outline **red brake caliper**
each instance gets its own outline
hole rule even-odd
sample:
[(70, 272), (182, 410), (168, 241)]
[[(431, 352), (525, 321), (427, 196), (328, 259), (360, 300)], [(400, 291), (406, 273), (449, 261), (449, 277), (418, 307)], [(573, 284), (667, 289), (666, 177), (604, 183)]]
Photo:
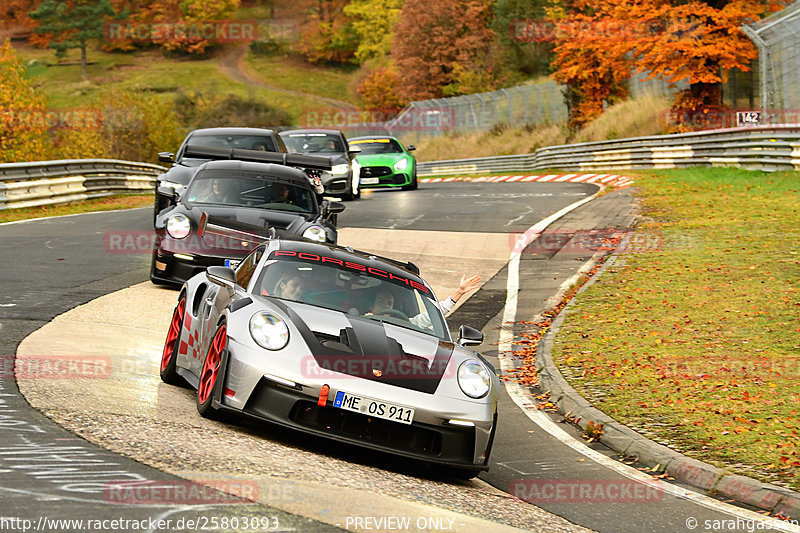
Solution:
[(218, 376), (221, 360), (221, 354), (226, 345), (227, 340), (226, 327), (225, 324), (218, 329), (212, 342), (201, 373), (198, 395), (199, 402), (203, 404), (207, 401), (215, 385)]
[(176, 344), (180, 336), (180, 331), (182, 319), (185, 309), (185, 298), (182, 298), (179, 302), (174, 312), (170, 326), (162, 355), (161, 370), (164, 371), (168, 365)]

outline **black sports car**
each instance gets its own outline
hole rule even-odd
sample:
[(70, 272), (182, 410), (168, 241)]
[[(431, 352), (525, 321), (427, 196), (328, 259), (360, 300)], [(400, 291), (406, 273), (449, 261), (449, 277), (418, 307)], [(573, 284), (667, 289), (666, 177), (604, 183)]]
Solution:
[(360, 165), (355, 156), (360, 152), (360, 148), (349, 145), (343, 133), (338, 130), (314, 129), (297, 130), (283, 131), (279, 135), (284, 142), (287, 150), (291, 153), (296, 153), (331, 157), (333, 165), (329, 171), (323, 171), (320, 175), (324, 189), (324, 194), (338, 196), (345, 200), (352, 200), (360, 198), (361, 194), (360, 185)]
[[(173, 165), (168, 171), (158, 176), (156, 182), (156, 188), (167, 186), (176, 189), (180, 189), (187, 185), (194, 173), (196, 167), (208, 161), (210, 159), (187, 156), (186, 149), (190, 144), (194, 147), (210, 147), (230, 149), (241, 149), (281, 153), (287, 153), (286, 147), (279, 135), (272, 129), (228, 127), (196, 129), (187, 135), (176, 154), (169, 152), (162, 152), (158, 154), (159, 161)], [(155, 214), (167, 206), (157, 203), (164, 198), (156, 197)]]
[(320, 243), (274, 239), (257, 246), (235, 271), (217, 266), (187, 281), (180, 292), (163, 351), (160, 376), (167, 383), (178, 384), (184, 381), (197, 389), (197, 408), (201, 415), (212, 418), (218, 412), (230, 412), (304, 432), (444, 466), (453, 476), (469, 478), (489, 468), (489, 458), (497, 425), (497, 404), (502, 386), (491, 364), (467, 347), (482, 343), (481, 332), (461, 325), (458, 339), (452, 338), (432, 288), (420, 277), (416, 266), (345, 248)]
[[(193, 168), (193, 174), (186, 186), (179, 189), (163, 186), (158, 189), (159, 202), (167, 206), (156, 215), (154, 248), (151, 269), (151, 279), (154, 283), (179, 284), (210, 266), (231, 266), (236, 264), (262, 241), (277, 236), (308, 239), (319, 242), (336, 243), (337, 235), (334, 216), (344, 210), (344, 205), (337, 202), (319, 202), (314, 188), (305, 171), (287, 165), (292, 164), (321, 169), (330, 168), (330, 161), (317, 157), (269, 153), (250, 150), (228, 150), (188, 145), (184, 151), (185, 157), (211, 160)], [(234, 160), (212, 160), (229, 156)]]

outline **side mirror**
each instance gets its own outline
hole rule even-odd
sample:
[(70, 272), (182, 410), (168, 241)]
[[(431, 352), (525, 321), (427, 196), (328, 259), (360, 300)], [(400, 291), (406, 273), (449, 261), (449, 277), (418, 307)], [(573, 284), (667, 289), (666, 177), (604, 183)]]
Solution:
[(338, 214), (344, 211), (346, 206), (340, 202), (332, 201), (327, 204), (325, 210), (327, 216), (331, 215)]
[(351, 157), (351, 158), (361, 153), (362, 151), (361, 147), (357, 146), (350, 146), (348, 150), (348, 155), (352, 156)]
[(209, 281), (217, 285), (233, 290), (236, 282), (234, 271), (230, 268), (219, 266), (209, 266), (206, 271), (206, 276)]
[(416, 150), (416, 146), (414, 145), (408, 145), (406, 149), (410, 152)]
[(483, 340), (483, 334), (474, 328), (462, 324), (459, 329), (459, 337), (456, 344), (463, 346), (473, 346), (482, 344)]
[(174, 163), (174, 154), (169, 152), (162, 152), (158, 154), (158, 160), (159, 162), (170, 163)]
[(175, 189), (171, 187), (165, 186), (159, 186), (156, 191), (157, 195), (168, 199), (173, 202), (177, 201), (179, 195)]

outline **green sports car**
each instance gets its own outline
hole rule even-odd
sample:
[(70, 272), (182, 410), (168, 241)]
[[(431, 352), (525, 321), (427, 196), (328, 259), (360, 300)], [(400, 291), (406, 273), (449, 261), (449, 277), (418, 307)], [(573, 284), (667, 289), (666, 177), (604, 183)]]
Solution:
[(357, 146), (362, 150), (356, 157), (361, 166), (360, 179), (361, 188), (379, 187), (384, 188), (401, 188), (405, 190), (412, 190), (417, 189), (416, 160), (411, 152), (416, 149), (412, 144), (405, 148), (395, 137), (383, 136), (366, 136), (347, 139), (351, 147)]

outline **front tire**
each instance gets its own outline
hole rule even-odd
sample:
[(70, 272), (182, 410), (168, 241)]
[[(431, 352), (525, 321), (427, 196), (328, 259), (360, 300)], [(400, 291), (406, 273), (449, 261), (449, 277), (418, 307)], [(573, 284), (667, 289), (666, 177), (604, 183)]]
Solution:
[(411, 183), (402, 187), (402, 190), (417, 190), (418, 188), (418, 181), (416, 173), (416, 168), (412, 174), (412, 178)]
[(223, 357), (223, 353), (227, 346), (227, 329), (224, 321), (218, 327), (205, 358), (200, 377), (197, 396), (197, 408), (200, 415), (204, 417), (213, 419), (219, 417), (218, 411), (213, 405), (213, 400), (214, 394), (221, 384), (220, 371)]
[(182, 382), (182, 378), (177, 374), (176, 365), (181, 332), (183, 328), (186, 306), (186, 297), (185, 293), (181, 293), (178, 303), (175, 308), (168, 332), (163, 351), (160, 369), (160, 378), (165, 383), (173, 385), (178, 385)]

